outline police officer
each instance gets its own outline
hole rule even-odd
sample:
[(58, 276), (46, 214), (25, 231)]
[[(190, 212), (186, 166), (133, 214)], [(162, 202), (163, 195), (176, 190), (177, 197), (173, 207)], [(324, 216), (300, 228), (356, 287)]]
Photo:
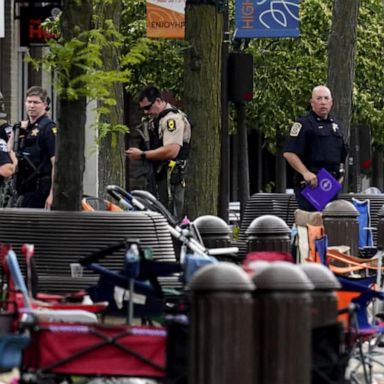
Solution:
[(16, 178), (16, 188), (18, 196), (18, 206), (32, 208), (43, 208), (50, 209), (52, 204), (53, 196), (53, 183), (56, 135), (57, 131), (56, 124), (48, 117), (47, 112), (49, 109), (49, 100), (46, 90), (38, 86), (32, 86), (26, 91), (25, 107), (29, 119), (15, 125), (10, 140), (10, 144), (16, 149), (19, 160)]
[(1, 207), (6, 205), (5, 201), (7, 192), (5, 189), (5, 179), (11, 176), (15, 171), (17, 163), (17, 159), (13, 151), (8, 149), (7, 143), (12, 131), (12, 127), (6, 119), (7, 115), (5, 109), (4, 97), (0, 91), (0, 191)]
[(7, 119), (7, 114), (5, 110), (5, 106), (3, 94), (2, 94), (0, 90), (0, 138), (8, 142), (8, 140), (12, 132), (12, 125), (10, 125)]
[(185, 169), (190, 150), (191, 130), (191, 126), (185, 114), (181, 111), (170, 104), (163, 99), (159, 90), (153, 86), (147, 86), (139, 95), (139, 106), (150, 118), (148, 125), (150, 140), (150, 150), (144, 150), (133, 147), (129, 148), (126, 153), (130, 159), (136, 160), (141, 159), (150, 161), (153, 165), (157, 189), (157, 197), (177, 218), (181, 219), (184, 213), (185, 176)]
[(301, 194), (301, 190), (307, 185), (315, 188), (318, 182), (316, 174), (322, 167), (328, 171), (337, 179), (341, 182), (343, 178), (344, 166), (347, 151), (343, 136), (342, 130), (335, 120), (329, 115), (333, 104), (331, 92), (326, 86), (319, 85), (313, 89), (310, 102), (311, 106), (311, 111), (293, 124), (283, 150), (283, 156), (295, 171), (294, 180), (294, 189), (296, 198), (299, 208), (309, 211), (314, 211), (315, 209)]

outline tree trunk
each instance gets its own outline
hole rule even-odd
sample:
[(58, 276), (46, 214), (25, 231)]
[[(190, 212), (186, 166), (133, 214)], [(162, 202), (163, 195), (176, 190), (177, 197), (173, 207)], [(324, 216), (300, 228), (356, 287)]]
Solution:
[[(328, 85), (332, 92), (333, 96), (333, 112), (343, 129), (347, 143), (349, 143), (351, 118), (352, 114), (352, 93), (355, 74), (355, 56), (357, 37), (357, 23), (359, 7), (359, 0), (352, 0), (348, 1), (342, 0), (335, 0), (333, 8), (332, 27), (328, 44)], [(347, 178), (344, 185), (348, 186), (348, 167), (346, 167)]]
[[(80, 210), (81, 201), (83, 190), (83, 176), (85, 165), (84, 153), (86, 112), (86, 97), (80, 97), (76, 100), (68, 100), (65, 95), (61, 95), (59, 106), (58, 132), (56, 154), (56, 161), (54, 183), (54, 196), (53, 209), (58, 210), (73, 211)], [(90, 29), (92, 12), (92, 4), (91, 0), (83, 0), (80, 2), (76, 0), (68, 0), (63, 2), (63, 12), (61, 22), (61, 34), (65, 41), (72, 39), (78, 32)], [(82, 73), (82, 69), (78, 67), (72, 67), (70, 71), (70, 78), (78, 77)]]
[(186, 211), (190, 218), (208, 214), (217, 215), (218, 209), (218, 203), (220, 171), (221, 141), (221, 104), (220, 100), (221, 90), (220, 80), (221, 76), (221, 48), (223, 29), (223, 14), (219, 13), (215, 5), (209, 4), (197, 4), (195, 0), (193, 4), (186, 3), (186, 40), (190, 43), (190, 48), (187, 52), (185, 60), (184, 97), (186, 107), (186, 111), (193, 125), (191, 154), (188, 166), (186, 192)]
[[(98, 189), (100, 197), (105, 197), (106, 186), (109, 184), (115, 184), (125, 188), (125, 174), (124, 170), (125, 164), (125, 138), (123, 133), (109, 133), (101, 142), (99, 146), (99, 187)], [(114, 85), (112, 92), (113, 97), (116, 101), (116, 105), (111, 109), (111, 113), (102, 117), (107, 122), (111, 124), (123, 123), (124, 116), (123, 87), (121, 83)], [(112, 0), (99, 9), (97, 14), (102, 14), (104, 18), (112, 20), (117, 30), (119, 30), (122, 7), (121, 0)], [(116, 70), (118, 67), (118, 61), (116, 60), (121, 54), (112, 49), (105, 50), (103, 55), (104, 61), (104, 70)]]

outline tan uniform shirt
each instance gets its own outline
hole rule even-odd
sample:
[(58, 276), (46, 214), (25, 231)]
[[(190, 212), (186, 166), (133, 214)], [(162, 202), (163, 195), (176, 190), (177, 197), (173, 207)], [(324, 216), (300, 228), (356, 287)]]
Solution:
[[(179, 113), (171, 112), (167, 113), (159, 122), (159, 138), (163, 140), (163, 145), (176, 144), (183, 146), (183, 142), (189, 143), (191, 136), (191, 127), (187, 119), (184, 114), (180, 111)], [(165, 109), (173, 108), (171, 104), (167, 104)]]

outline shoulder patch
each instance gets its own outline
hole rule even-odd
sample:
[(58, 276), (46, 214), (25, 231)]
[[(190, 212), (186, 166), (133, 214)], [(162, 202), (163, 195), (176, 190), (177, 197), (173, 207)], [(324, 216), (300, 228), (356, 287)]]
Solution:
[(292, 126), (290, 132), (290, 136), (297, 137), (299, 134), (302, 127), (302, 124), (298, 122), (295, 122)]
[(3, 152), (8, 152), (8, 147), (6, 141), (4, 139), (0, 139), (0, 151)]
[(57, 127), (55, 126), (56, 127), (52, 127), (52, 131), (55, 136), (57, 133)]
[(168, 119), (167, 122), (166, 127), (167, 125), (167, 129), (170, 133), (171, 132), (175, 131), (176, 127), (176, 123), (174, 119)]

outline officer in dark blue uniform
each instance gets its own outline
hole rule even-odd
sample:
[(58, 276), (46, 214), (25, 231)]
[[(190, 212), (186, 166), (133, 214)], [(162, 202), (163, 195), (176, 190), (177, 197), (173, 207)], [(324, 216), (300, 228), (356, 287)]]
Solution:
[(2, 93), (0, 91), (0, 206), (3, 207), (7, 206), (10, 196), (7, 188), (8, 184), (5, 183), (5, 179), (10, 177), (15, 171), (17, 163), (17, 159), (12, 149), (8, 149), (7, 143), (12, 131), (12, 126), (8, 123), (4, 100)]
[(4, 184), (4, 178), (11, 176), (14, 173), (17, 162), (16, 158), (13, 152), (8, 150), (8, 148), (7, 144), (5, 140), (0, 138), (0, 186), (1, 188)]
[(324, 86), (317, 86), (312, 90), (311, 105), (311, 111), (293, 124), (283, 150), (283, 156), (295, 171), (294, 180), (294, 189), (297, 202), (300, 209), (311, 211), (317, 210), (301, 195), (301, 191), (307, 184), (315, 188), (318, 182), (316, 174), (322, 167), (328, 171), (337, 179), (341, 182), (343, 178), (344, 166), (347, 151), (341, 128), (330, 115), (333, 102), (330, 90)]
[(7, 114), (5, 110), (5, 106), (3, 94), (0, 91), (0, 139), (4, 139), (7, 143), (12, 131), (12, 125), (10, 125), (7, 119)]
[(38, 86), (33, 86), (27, 90), (25, 105), (28, 116), (28, 120), (14, 126), (14, 131), (11, 137), (10, 142), (16, 150), (19, 159), (16, 180), (16, 188), (18, 196), (18, 206), (22, 207), (37, 208), (51, 208), (53, 197), (52, 183), (53, 179), (54, 170), (56, 135), (57, 131), (56, 124), (47, 115), (49, 99), (46, 90)]

